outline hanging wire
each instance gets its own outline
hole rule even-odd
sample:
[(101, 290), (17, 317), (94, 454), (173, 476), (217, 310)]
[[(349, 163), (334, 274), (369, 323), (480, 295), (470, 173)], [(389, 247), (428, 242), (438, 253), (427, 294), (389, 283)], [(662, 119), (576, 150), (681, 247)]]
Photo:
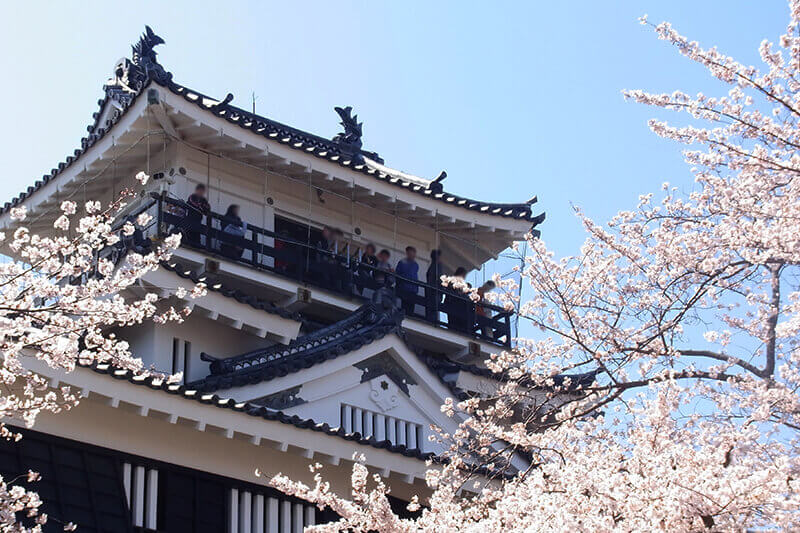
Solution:
[(146, 172), (149, 176), (151, 173), (150, 163), (151, 143), (150, 138), (151, 134), (150, 125), (150, 114), (149, 109), (146, 115), (147, 136), (146, 147)]
[[(350, 226), (351, 240), (355, 233), (355, 226), (356, 222), (355, 217), (355, 203), (356, 199), (355, 194), (355, 181), (353, 178), (351, 193)], [(347, 257), (347, 261), (348, 267), (350, 264), (350, 243), (348, 240), (346, 253)], [(360, 246), (359, 248), (359, 256), (360, 254)]]
[(310, 251), (311, 241), (311, 222), (312, 200), (312, 176), (310, 173), (308, 176), (308, 201), (307, 206), (308, 208), (306, 220), (307, 228), (307, 246), (305, 254), (306, 260), (305, 270), (308, 271), (310, 264), (311, 255)]
[(398, 220), (397, 197), (395, 193), (393, 204), (393, 212), (394, 216), (393, 223), (393, 248), (397, 251), (397, 242)]
[[(107, 170), (124, 155), (134, 149), (148, 137), (148, 134), (144, 134), (120, 154), (116, 155), (105, 165), (91, 176), (89, 176), (76, 186), (73, 191), (63, 196), (63, 200), (69, 200), (79, 193), (82, 185), (88, 185), (104, 175)], [(31, 217), (29, 224), (31, 227), (38, 221), (44, 217), (60, 210), (61, 194), (58, 182), (56, 182), (57, 196), (57, 205), (46, 209), (36, 215)], [(88, 168), (84, 167), (84, 172), (88, 172)]]
[[(262, 229), (266, 229), (266, 218), (267, 200), (269, 192), (268, 149), (265, 155), (265, 160), (262, 202)], [(258, 238), (260, 245), (260, 255), (258, 261), (259, 265), (263, 264), (264, 250), (264, 243), (265, 237), (262, 233)], [(274, 223), (273, 225), (273, 231), (274, 229)]]
[[(112, 164), (112, 181), (111, 200), (113, 203), (116, 199), (116, 190), (117, 168), (117, 163), (115, 158)], [(112, 150), (116, 151), (115, 137), (112, 135)]]
[[(477, 229), (473, 227), (473, 254), (474, 256), (473, 261), (473, 265), (478, 265), (478, 254), (477, 233)], [(480, 269), (479, 268), (474, 271), (474, 281), (477, 287), (478, 283), (478, 273)]]
[[(523, 245), (523, 253), (520, 259), (520, 266), (518, 290), (518, 309), (522, 305), (523, 287), (523, 272), (527, 263), (528, 243), (527, 238)], [(520, 315), (518, 311), (514, 316), (515, 336), (519, 337), (519, 325)]]
[(168, 137), (165, 131), (162, 136), (162, 141), (163, 141), (162, 145), (163, 157), (164, 160), (163, 165), (163, 171), (167, 176), (168, 164), (167, 151)]
[(439, 219), (438, 208), (434, 208), (434, 248), (439, 250), (440, 246), (439, 223)]

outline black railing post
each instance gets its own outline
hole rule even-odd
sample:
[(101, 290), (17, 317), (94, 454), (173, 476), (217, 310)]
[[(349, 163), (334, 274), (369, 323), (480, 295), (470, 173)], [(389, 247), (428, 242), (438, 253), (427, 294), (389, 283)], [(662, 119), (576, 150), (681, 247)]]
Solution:
[(440, 305), (444, 297), (443, 292), (441, 289), (441, 281), (440, 285), (433, 288), (433, 297), (435, 298), (434, 305), (434, 323), (438, 325), (440, 322)]
[(162, 191), (157, 198), (157, 236), (159, 239), (164, 237), (167, 232), (164, 226), (163, 206), (163, 202), (167, 191)]
[(260, 265), (260, 260), (258, 259), (258, 255), (257, 251), (258, 247), (258, 233), (251, 228), (251, 263), (255, 266)]
[(471, 325), (469, 330), (472, 335), (476, 335), (481, 336), (478, 332), (477, 307), (476, 303), (469, 298), (471, 309)]
[(213, 223), (213, 212), (210, 212), (205, 215), (206, 217), (206, 239), (205, 248), (210, 252), (214, 252), (212, 245)]
[(506, 339), (504, 343), (505, 347), (510, 347), (511, 343), (511, 313), (506, 311), (504, 318)]

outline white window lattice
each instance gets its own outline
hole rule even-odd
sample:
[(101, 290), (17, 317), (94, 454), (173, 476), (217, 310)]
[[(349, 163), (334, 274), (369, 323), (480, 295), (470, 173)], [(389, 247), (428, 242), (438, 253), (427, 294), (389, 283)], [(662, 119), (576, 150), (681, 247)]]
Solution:
[(132, 516), (132, 522), (135, 527), (142, 527), (155, 530), (157, 523), (158, 479), (158, 470), (126, 462), (123, 465), (123, 483), (126, 497)]
[(305, 527), (315, 525), (316, 519), (316, 511), (315, 506), (285, 499), (281, 499), (256, 492), (231, 488), (229, 492), (229, 522), (228, 533), (302, 533)]
[(373, 437), (379, 441), (387, 440), (393, 444), (405, 446), (410, 449), (423, 449), (423, 429), (422, 425), (350, 405), (341, 404), (340, 422), (341, 426), (347, 433), (357, 432), (367, 439)]

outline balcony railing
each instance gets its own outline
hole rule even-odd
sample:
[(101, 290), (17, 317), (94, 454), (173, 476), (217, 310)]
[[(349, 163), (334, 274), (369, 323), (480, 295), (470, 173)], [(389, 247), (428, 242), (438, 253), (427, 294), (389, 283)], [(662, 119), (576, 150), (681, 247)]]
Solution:
[[(348, 248), (341, 250), (326, 250), (248, 223), (242, 237), (225, 232), (224, 216), (214, 212), (201, 216), (185, 202), (160, 195), (154, 196), (158, 233), (162, 237), (175, 232), (183, 233), (182, 245), (200, 250), (315, 286), (353, 298), (368, 300), (390, 296), (404, 308), (407, 316), (443, 327), (506, 347), (510, 345), (510, 325), (512, 313), (500, 307), (484, 302), (475, 303), (464, 294), (444, 287), (402, 277), (394, 273), (374, 267), (360, 260), (360, 254), (351, 255)], [(194, 216), (186, 216), (194, 210)]]

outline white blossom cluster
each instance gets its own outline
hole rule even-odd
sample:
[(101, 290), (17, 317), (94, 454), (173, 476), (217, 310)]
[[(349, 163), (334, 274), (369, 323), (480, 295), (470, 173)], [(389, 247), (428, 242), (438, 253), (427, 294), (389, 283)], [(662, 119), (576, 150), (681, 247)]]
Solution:
[[(460, 421), (454, 434), (439, 436), (448, 446), (443, 463), (432, 464), (428, 474), (429, 491), (411, 505), (422, 512), (417, 519), (400, 519), (391, 511), (381, 479), (372, 479), (363, 463), (354, 465), (350, 498), (332, 490), (315, 467), (316, 483), (312, 488), (277, 475), (272, 485), (335, 510), (342, 518), (338, 522), (315, 527), (317, 531), (684, 531), (800, 530), (800, 22), (800, 0), (790, 0), (790, 23), (777, 48), (767, 41), (760, 46), (764, 69), (744, 65), (716, 50), (688, 40), (666, 23), (653, 26), (657, 35), (730, 87), (725, 97), (624, 91), (627, 99), (688, 114), (689, 126), (650, 121), (655, 134), (688, 145), (685, 157), (695, 177), (695, 186), (687, 195), (666, 183), (661, 193), (642, 195), (639, 205), (601, 226), (578, 212), (588, 236), (578, 255), (558, 259), (540, 239), (528, 239), (529, 255), (519, 273), (530, 300), (518, 302), (515, 281), (495, 279), (501, 290), (501, 304), (515, 309), (541, 333), (486, 361), (503, 380), (495, 393), (443, 405), (443, 411)], [(595, 370), (594, 383), (564, 381), (561, 376)], [(530, 467), (510, 468), (514, 457)]]
[[(130, 351), (128, 343), (116, 336), (113, 330), (151, 320), (159, 322), (182, 319), (189, 311), (164, 304), (156, 293), (145, 293), (135, 284), (145, 274), (157, 268), (181, 244), (179, 235), (168, 236), (145, 255), (130, 251), (118, 265), (102, 258), (100, 252), (121, 240), (114, 222), (134, 192), (128, 190), (109, 206), (104, 207), (98, 201), (86, 201), (81, 214), (77, 203), (68, 200), (61, 203), (53, 234), (45, 236), (32, 234), (25, 225), (28, 213), (24, 206), (13, 208), (10, 215), (17, 225), (12, 235), (0, 235), (0, 244), (7, 246), (16, 260), (0, 263), (0, 417), (32, 426), (38, 414), (44, 411), (58, 413), (75, 406), (79, 399), (66, 385), (54, 391), (46, 378), (30, 370), (27, 361), (36, 359), (51, 368), (70, 372), (79, 364), (87, 366), (101, 362), (142, 374), (152, 373)], [(39, 531), (47, 516), (37, 512), (41, 503), (35, 493), (11, 481), (0, 480), (0, 528), (4, 531)], [(0, 438), (17, 439), (21, 436), (0, 423)], [(191, 297), (203, 296), (205, 289), (201, 283), (191, 293)], [(32, 517), (33, 525), (23, 525), (17, 520), (26, 515)], [(122, 230), (131, 234), (135, 228), (129, 222)], [(26, 482), (34, 482), (39, 476), (30, 472)]]

